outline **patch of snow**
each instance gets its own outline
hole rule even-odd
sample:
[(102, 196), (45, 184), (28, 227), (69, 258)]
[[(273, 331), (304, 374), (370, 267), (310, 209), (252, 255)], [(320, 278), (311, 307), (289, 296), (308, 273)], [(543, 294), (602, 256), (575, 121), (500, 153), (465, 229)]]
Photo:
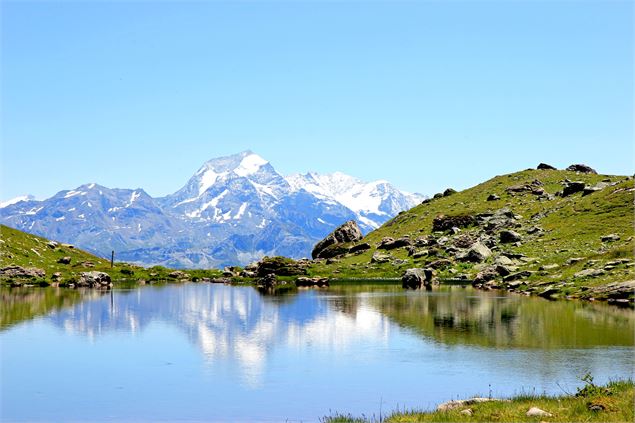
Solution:
[(195, 198), (190, 198), (182, 201), (173, 206), (174, 209), (180, 205), (196, 201), (199, 197), (193, 197)]
[(87, 193), (83, 191), (76, 191), (72, 190), (68, 192), (63, 198), (70, 198), (74, 196), (81, 195), (86, 195)]
[(266, 219), (264, 217), (261, 222), (257, 227), (262, 229), (263, 227), (264, 229), (267, 223)]
[(61, 221), (65, 220), (65, 216), (61, 216), (63, 217), (56, 218), (55, 221)]
[[(191, 211), (193, 212), (186, 213), (186, 217), (187, 216), (191, 218), (200, 217), (203, 211), (204, 211), (211, 207), (216, 208), (220, 200), (230, 192), (228, 190), (224, 190), (221, 194), (214, 198), (210, 201), (204, 204), (197, 210)], [(217, 214), (217, 210), (215, 210), (215, 218)]]
[(249, 154), (243, 158), (238, 167), (234, 169), (234, 173), (238, 175), (244, 177), (256, 173), (260, 168), (268, 163), (268, 162), (261, 157), (255, 154)]
[(85, 215), (83, 214), (81, 214), (77, 216), (79, 219), (85, 219)]
[(140, 196), (141, 194), (135, 191), (133, 191), (130, 198), (129, 202), (125, 205), (126, 208), (130, 207)]
[(74, 207), (67, 210), (69, 212), (75, 211), (77, 209)]
[(34, 200), (34, 197), (30, 195), (24, 195), (26, 196), (21, 196), (8, 200), (4, 202), (0, 202), (0, 208), (4, 208), (10, 205), (11, 205), (24, 201), (29, 201)]
[(38, 208), (33, 208), (30, 210), (24, 213), (26, 215), (34, 215), (36, 214), (44, 208), (45, 207), (40, 207)]
[(115, 212), (121, 209), (121, 207), (111, 207), (113, 208), (109, 208), (108, 211), (109, 213), (114, 212)]
[(237, 219), (236, 220), (241, 218), (245, 212), (246, 209), (248, 205), (249, 204), (245, 202), (243, 203), (242, 203), (238, 211), (234, 217), (232, 218), (235, 219)]
[(141, 225), (139, 222), (137, 226), (137, 231), (140, 232), (141, 232)]
[(219, 179), (227, 175), (227, 172), (216, 173), (213, 169), (208, 168), (204, 168), (200, 170), (203, 171), (202, 175), (200, 176), (199, 191), (199, 196), (200, 196)]
[(93, 189), (94, 188), (96, 184), (94, 183), (92, 183), (89, 185), (88, 186), (89, 189)]

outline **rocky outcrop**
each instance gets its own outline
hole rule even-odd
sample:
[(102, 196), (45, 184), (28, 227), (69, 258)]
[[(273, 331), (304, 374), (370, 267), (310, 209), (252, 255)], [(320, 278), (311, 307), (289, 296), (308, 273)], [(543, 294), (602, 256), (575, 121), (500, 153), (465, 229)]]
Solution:
[(491, 256), (492, 252), (487, 246), (480, 242), (476, 242), (466, 251), (462, 253), (457, 254), (457, 259), (461, 261), (478, 262), (482, 262)]
[(265, 257), (256, 265), (255, 272), (258, 277), (264, 277), (270, 274), (273, 274), (279, 276), (294, 276), (305, 275), (308, 264), (301, 260), (295, 261), (295, 260), (283, 257)]
[(104, 272), (94, 271), (88, 272), (82, 272), (79, 279), (76, 284), (77, 287), (89, 287), (93, 288), (108, 287), (112, 286), (111, 279), (110, 275)]
[(499, 238), (501, 243), (511, 243), (518, 242), (522, 240), (522, 236), (516, 232), (511, 230), (502, 230), (499, 234)]
[(371, 249), (371, 245), (368, 243), (361, 243), (353, 246), (349, 249), (349, 253), (356, 253), (365, 251)]
[(489, 201), (493, 201), (500, 200), (500, 196), (499, 196), (495, 194), (490, 194), (487, 198), (486, 200)]
[(41, 278), (45, 277), (46, 273), (43, 269), (32, 267), (26, 268), (19, 266), (15, 265), (11, 265), (1, 268), (0, 269), (0, 277), (9, 278), (28, 279)]
[(433, 219), (433, 224), (432, 231), (445, 231), (450, 230), (454, 227), (459, 228), (463, 228), (477, 224), (476, 223), (476, 218), (471, 215), (463, 215), (451, 216), (439, 215)]
[(391, 238), (387, 237), (382, 239), (382, 240), (377, 247), (377, 249), (381, 249), (390, 250), (398, 248), (411, 246), (412, 242), (409, 237), (403, 237), (396, 239)]
[(601, 238), (602, 243), (603, 242), (614, 242), (620, 240), (620, 236), (616, 234), (611, 234), (603, 236)]
[(296, 287), (329, 287), (329, 278), (313, 277), (298, 277), (295, 281)]
[(351, 220), (338, 227), (330, 234), (321, 241), (316, 244), (312, 252), (312, 259), (321, 258), (320, 253), (328, 247), (332, 245), (341, 244), (351, 242), (356, 242), (362, 239), (363, 235), (359, 227), (355, 221)]
[(544, 163), (540, 163), (537, 167), (538, 170), (556, 170), (558, 169), (548, 164)]
[(402, 287), (405, 289), (418, 289), (422, 287), (430, 288), (434, 274), (434, 271), (431, 269), (412, 268), (406, 270), (402, 277)]
[(565, 181), (565, 185), (563, 189), (562, 196), (565, 197), (579, 192), (583, 192), (586, 186), (585, 182), (579, 181)]
[(168, 275), (169, 278), (181, 280), (185, 280), (190, 278), (190, 275), (182, 271), (176, 270), (177, 271), (170, 272)]
[(593, 174), (597, 174), (597, 171), (590, 167), (590, 166), (583, 164), (573, 164), (566, 168), (567, 171), (572, 171), (576, 172)]

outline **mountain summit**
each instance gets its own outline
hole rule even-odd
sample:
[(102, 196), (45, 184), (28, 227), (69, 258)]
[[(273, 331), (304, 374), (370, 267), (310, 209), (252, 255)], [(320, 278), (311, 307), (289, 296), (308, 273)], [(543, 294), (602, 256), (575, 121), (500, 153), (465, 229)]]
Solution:
[(173, 267), (215, 267), (247, 263), (266, 255), (283, 255), (296, 258), (309, 256), (313, 245), (340, 224), (351, 219), (358, 220), (364, 233), (374, 229), (403, 210), (408, 209), (425, 199), (421, 195), (401, 192), (386, 181), (365, 182), (340, 172), (324, 175), (313, 173), (284, 177), (266, 160), (251, 151), (244, 151), (234, 155), (212, 159), (204, 163), (182, 188), (172, 194), (159, 198), (152, 198), (141, 189), (111, 189), (95, 184), (86, 184), (75, 189), (62, 191), (50, 198), (42, 201), (27, 199), (0, 208), (0, 221), (15, 228), (64, 242), (69, 242), (102, 256), (108, 256), (115, 249), (118, 258), (147, 265), (161, 264)]

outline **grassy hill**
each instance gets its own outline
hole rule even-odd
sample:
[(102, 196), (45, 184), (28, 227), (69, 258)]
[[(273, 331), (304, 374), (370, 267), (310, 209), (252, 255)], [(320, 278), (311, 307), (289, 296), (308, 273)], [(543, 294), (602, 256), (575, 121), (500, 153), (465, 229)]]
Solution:
[[(499, 286), (524, 292), (542, 293), (551, 297), (562, 296), (605, 298), (613, 296), (614, 284), (634, 280), (633, 251), (635, 246), (633, 222), (634, 213), (633, 198), (635, 189), (632, 177), (593, 174), (556, 170), (528, 170), (495, 177), (483, 183), (460, 192), (450, 191), (399, 215), (355, 244), (368, 243), (372, 247), (365, 251), (315, 263), (310, 270), (311, 275), (336, 275), (342, 278), (400, 277), (408, 267), (435, 267), (439, 278), (464, 278), (468, 280), (491, 273), (502, 263), (513, 276), (506, 282), (501, 274), (489, 281), (489, 286)], [(460, 261), (457, 257), (474, 240), (489, 242), (492, 254), (483, 262)], [(434, 219), (440, 216), (449, 217), (462, 224), (458, 233), (455, 229), (433, 230)], [(407, 237), (412, 245), (388, 250), (377, 248), (385, 237), (397, 239)], [(576, 186), (596, 187), (596, 191), (578, 192), (562, 196), (563, 188), (569, 181), (582, 182)], [(500, 236), (502, 230), (511, 230), (521, 237), (519, 242), (501, 243)], [(489, 228), (492, 214), (504, 221), (501, 227)], [(624, 295), (624, 284), (619, 284), (620, 296)]]
[[(31, 277), (12, 277), (0, 274), (0, 284), (17, 284), (28, 283), (44, 286), (52, 284), (58, 284), (62, 286), (76, 281), (82, 272), (99, 271), (108, 273), (114, 281), (124, 282), (129, 281), (136, 282), (142, 280), (147, 282), (177, 280), (182, 278), (184, 274), (159, 266), (148, 268), (117, 262), (111, 268), (110, 261), (93, 255), (68, 244), (59, 243), (5, 226), (0, 224), (0, 269), (12, 266), (19, 266), (26, 269), (36, 269), (44, 272), (35, 272), (39, 275)], [(218, 277), (222, 273), (217, 270), (195, 270), (187, 272), (188, 278)], [(65, 264), (63, 258), (70, 262)]]

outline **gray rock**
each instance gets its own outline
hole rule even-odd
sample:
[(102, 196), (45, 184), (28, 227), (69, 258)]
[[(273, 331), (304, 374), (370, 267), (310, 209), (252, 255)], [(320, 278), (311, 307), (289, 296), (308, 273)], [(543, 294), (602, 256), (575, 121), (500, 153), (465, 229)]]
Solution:
[(552, 414), (536, 407), (532, 407), (526, 412), (526, 416), (531, 417), (550, 417), (553, 415)]
[(584, 260), (584, 258), (582, 257), (575, 257), (568, 259), (566, 262), (567, 265), (570, 265), (575, 264)]
[(377, 247), (377, 249), (381, 249), (390, 250), (402, 247), (406, 247), (412, 245), (412, 241), (407, 237), (402, 237), (395, 240), (386, 236), (380, 243)]
[(384, 254), (378, 253), (380, 252), (376, 252), (372, 255), (371, 259), (371, 263), (385, 263), (389, 262), (392, 258), (390, 255)]
[(343, 243), (356, 242), (362, 239), (363, 235), (358, 225), (354, 220), (350, 220), (337, 228), (321, 241), (316, 244), (312, 252), (312, 258), (319, 258), (319, 254), (329, 246)]
[(550, 285), (542, 291), (536, 295), (540, 296), (539, 297), (547, 298), (551, 298), (555, 295), (561, 292), (560, 291), (560, 290), (552, 285)]
[(513, 261), (509, 258), (503, 255), (501, 255), (495, 258), (495, 264), (497, 264), (507, 266), (513, 265)]
[(54, 249), (58, 247), (60, 245), (57, 242), (53, 241), (49, 241), (47, 244), (47, 245), (49, 248)]
[(566, 168), (567, 171), (571, 171), (583, 173), (597, 174), (597, 171), (590, 167), (590, 166), (583, 164), (573, 164)]
[(563, 189), (562, 193), (562, 197), (566, 197), (575, 193), (584, 191), (586, 185), (584, 182), (580, 181), (573, 181), (566, 183), (566, 184)]
[(499, 275), (504, 276), (506, 276), (512, 273), (512, 271), (513, 271), (511, 266), (500, 265), (496, 265), (495, 268)]
[(420, 251), (415, 251), (412, 255), (413, 258), (415, 259), (423, 257), (428, 255), (428, 250), (418, 250)]
[(586, 269), (575, 273), (574, 276), (576, 278), (582, 278), (595, 277), (603, 275), (605, 271), (601, 269)]
[(472, 281), (473, 285), (481, 285), (498, 278), (499, 274), (495, 267), (488, 267), (478, 272), (473, 282)]
[(603, 242), (614, 242), (620, 240), (620, 236), (616, 234), (611, 234), (603, 236), (601, 238), (602, 243)]
[(526, 278), (532, 275), (534, 273), (533, 272), (526, 270), (515, 273), (513, 273), (503, 278), (505, 282), (513, 281)]
[(67, 256), (66, 256), (57, 260), (57, 263), (64, 264), (70, 264), (71, 262), (71, 257)]
[(491, 194), (487, 197), (487, 201), (493, 201), (500, 200), (500, 196), (499, 196), (495, 194)]
[(543, 265), (539, 267), (539, 270), (543, 271), (552, 270), (556, 269), (560, 267), (558, 264), (546, 264), (548, 265)]
[(402, 287), (406, 289), (417, 289), (421, 287), (426, 284), (426, 276), (423, 269), (419, 268), (413, 268), (411, 269), (407, 269), (402, 276)]
[(522, 236), (516, 232), (511, 230), (502, 230), (499, 234), (499, 238), (501, 243), (513, 243), (517, 242), (522, 241)]
[(0, 269), (0, 277), (6, 277), (11, 278), (11, 277), (28, 279), (37, 278), (42, 278), (46, 276), (45, 270), (33, 267), (27, 268), (15, 265), (11, 265), (1, 268)]
[(111, 279), (110, 275), (104, 272), (94, 271), (88, 272), (81, 272), (79, 280), (76, 285), (78, 286), (99, 287), (111, 285)]
[(491, 256), (492, 252), (487, 246), (480, 242), (476, 242), (468, 249), (465, 255), (462, 259), (464, 261), (479, 262), (484, 262), (487, 258)]
[(453, 400), (437, 405), (437, 411), (448, 411), (452, 410), (466, 406), (485, 402), (496, 401), (505, 402), (509, 402), (509, 400), (490, 398), (474, 397), (474, 398), (462, 400)]
[(368, 243), (363, 243), (359, 244), (352, 246), (349, 250), (350, 253), (355, 253), (365, 251), (371, 249), (371, 245)]
[(320, 277), (298, 277), (295, 282), (297, 287), (325, 287), (329, 286), (329, 279)]

